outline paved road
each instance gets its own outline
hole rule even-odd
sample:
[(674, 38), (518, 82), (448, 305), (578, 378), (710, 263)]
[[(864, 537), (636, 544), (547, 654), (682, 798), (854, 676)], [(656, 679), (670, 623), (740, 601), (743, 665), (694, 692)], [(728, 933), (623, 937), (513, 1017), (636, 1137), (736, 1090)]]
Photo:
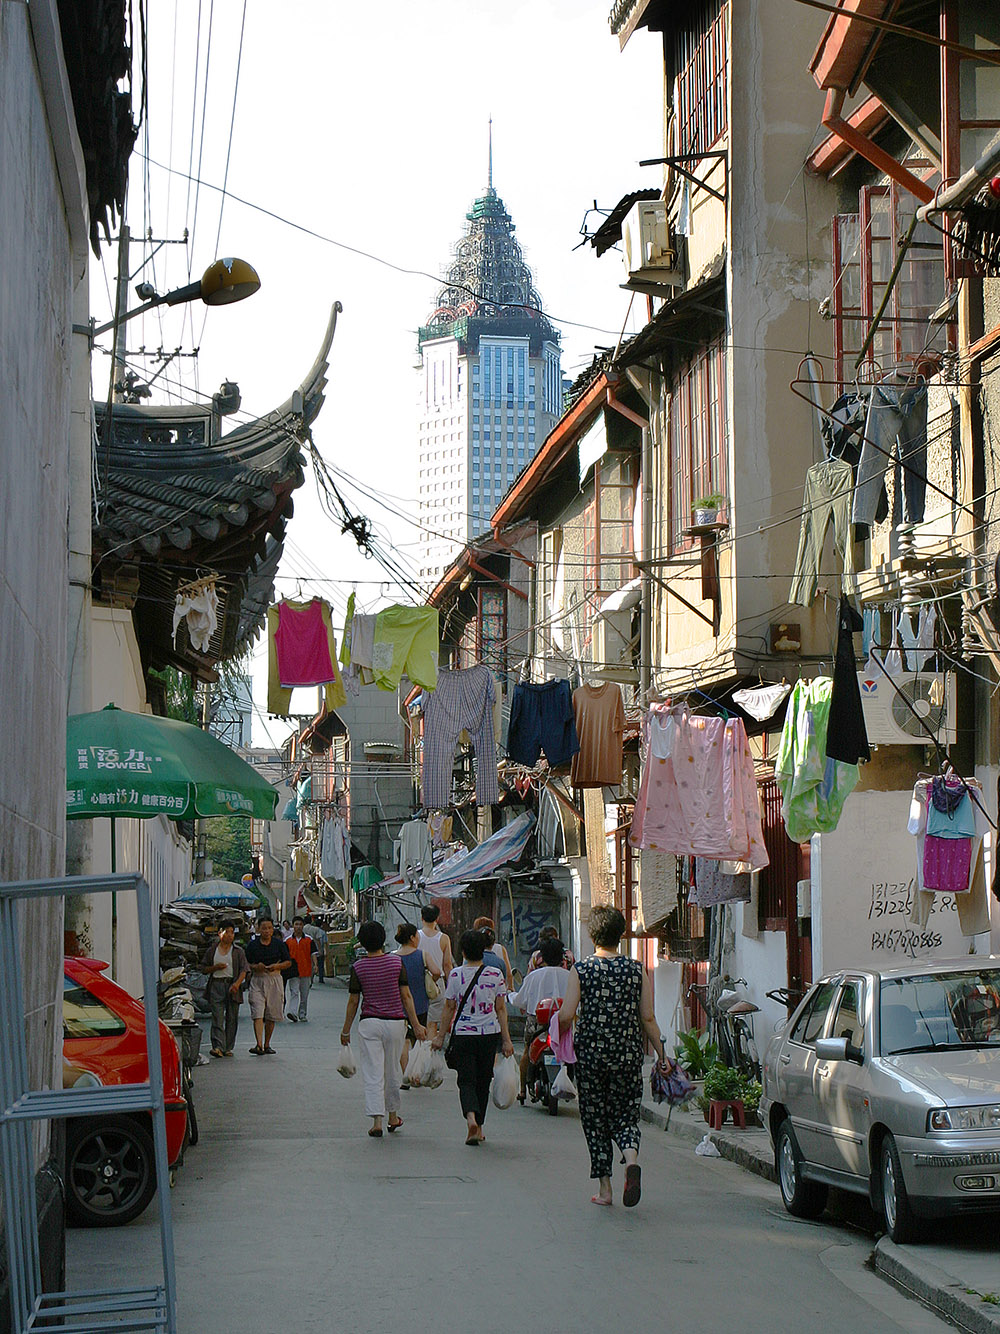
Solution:
[[(450, 1086), (404, 1093), (404, 1128), (392, 1137), (368, 1139), (359, 1078), (344, 1080), (334, 1069), (346, 992), (328, 986), (312, 990), (309, 1026), (279, 1026), (274, 1058), (249, 1057), (249, 1023), (243, 1023), (237, 1059), (198, 1069), (196, 1091), (202, 1132), (172, 1191), (182, 1334), (261, 1334), (341, 1330), (494, 1334), (523, 1328), (550, 1334), (595, 1330), (749, 1330), (785, 1334), (844, 1328), (871, 1334), (902, 1330), (918, 1334), (947, 1327), (864, 1268), (873, 1239), (848, 1228), (795, 1222), (784, 1213), (775, 1188), (725, 1161), (697, 1158), (690, 1144), (646, 1126), (643, 1139), (644, 1195), (636, 1210), (594, 1208), (583, 1136), (575, 1111), (553, 1118), (536, 1108), (491, 1109), (486, 1146), (468, 1149), (456, 1092)], [(70, 1232), (70, 1286), (150, 1281), (158, 1251), (154, 1209), (125, 1229)]]

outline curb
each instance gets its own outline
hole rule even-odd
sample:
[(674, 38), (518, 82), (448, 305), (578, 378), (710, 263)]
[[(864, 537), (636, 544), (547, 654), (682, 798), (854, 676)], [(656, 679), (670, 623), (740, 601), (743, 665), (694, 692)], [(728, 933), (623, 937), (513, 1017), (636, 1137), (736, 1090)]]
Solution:
[(996, 1334), (1000, 1329), (1000, 1307), (980, 1301), (977, 1295), (970, 1295), (964, 1285), (939, 1267), (900, 1247), (883, 1236), (876, 1245), (872, 1257), (872, 1264), (876, 1273), (908, 1296), (915, 1298), (971, 1334)]
[(640, 1110), (642, 1120), (672, 1134), (677, 1134), (697, 1144), (707, 1133), (722, 1157), (773, 1183), (777, 1181), (769, 1139), (765, 1131), (756, 1129), (741, 1131), (709, 1131), (706, 1123), (680, 1108), (674, 1108), (668, 1123), (667, 1113), (658, 1106), (644, 1101)]
[[(916, 1300), (968, 1334), (997, 1334), (1000, 1329), (1000, 1306), (984, 1301), (951, 1274), (923, 1258), (912, 1247), (902, 1248), (883, 1235), (875, 1245), (869, 1263), (876, 1274), (907, 1296)], [(641, 1120), (695, 1144), (708, 1135), (722, 1157), (773, 1183), (777, 1181), (769, 1138), (764, 1130), (709, 1131), (705, 1122), (681, 1108), (675, 1108), (670, 1116), (659, 1106), (644, 1100), (641, 1109)]]

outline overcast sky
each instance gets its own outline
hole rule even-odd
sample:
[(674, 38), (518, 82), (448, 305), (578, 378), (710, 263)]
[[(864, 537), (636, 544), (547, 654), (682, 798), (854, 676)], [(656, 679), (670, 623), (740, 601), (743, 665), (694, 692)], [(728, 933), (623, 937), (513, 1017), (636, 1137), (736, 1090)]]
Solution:
[[(179, 240), (187, 226), (190, 245), (165, 245), (139, 275), (143, 246), (132, 245), (133, 283), (145, 279), (164, 292), (195, 277), (218, 255), (237, 255), (255, 264), (263, 283), (259, 294), (242, 304), (210, 311), (200, 304), (143, 317), (127, 327), (129, 351), (199, 347), (198, 359), (176, 358), (155, 382), (154, 400), (193, 401), (229, 377), (241, 385), (244, 418), (282, 403), (311, 367), (335, 298), (344, 306), (331, 356), (326, 402), (314, 428), (315, 441), (356, 511), (368, 515), (402, 561), (415, 560), (417, 530), (400, 515), (416, 516), (416, 328), (430, 315), (440, 277), (472, 201), (487, 185), (487, 121), (493, 117), (495, 187), (509, 210), (547, 312), (562, 332), (564, 374), (573, 377), (590, 359), (595, 345), (614, 344), (629, 308), (616, 253), (597, 260), (591, 247), (576, 249), (585, 212), (595, 201), (606, 210), (629, 190), (660, 183), (659, 168), (639, 169), (637, 160), (661, 153), (661, 62), (658, 36), (641, 30), (621, 53), (606, 23), (611, 0), (384, 0), (377, 5), (288, 0), (279, 7), (252, 0), (153, 0), (148, 6), (148, 114), (131, 161), (128, 220), (134, 235)], [(340, 614), (352, 587), (368, 609), (397, 596), (385, 573), (322, 515), (311, 472), (299, 493), (277, 588), (280, 594), (322, 594)], [(113, 245), (92, 276), (92, 313), (105, 319), (117, 262)], [(267, 656), (261, 640), (254, 653), (255, 698), (263, 707)], [(94, 359), (94, 394), (107, 394), (108, 358)], [(312, 693), (297, 691), (293, 707), (309, 709)], [(637, 303), (628, 328), (641, 327), (645, 303)], [(151, 376), (159, 364), (136, 356), (134, 364)], [(286, 725), (270, 723), (271, 737), (284, 737)], [(264, 728), (255, 723), (255, 742), (268, 744)], [(381, 508), (366, 491), (383, 497), (391, 509)], [(433, 275), (404, 275), (388, 265)]]

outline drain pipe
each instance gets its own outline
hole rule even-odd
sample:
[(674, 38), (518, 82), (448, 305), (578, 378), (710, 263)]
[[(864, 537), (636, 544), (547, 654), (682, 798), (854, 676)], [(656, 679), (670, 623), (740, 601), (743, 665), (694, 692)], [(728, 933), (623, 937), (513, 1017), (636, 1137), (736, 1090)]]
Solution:
[(606, 392), (606, 404), (639, 428), (641, 432), (641, 507), (642, 551), (639, 563), (641, 593), (640, 614), (640, 704), (644, 709), (649, 700), (651, 676), (651, 585), (650, 564), (652, 545), (652, 520), (653, 498), (651, 433), (648, 419), (628, 408), (617, 399), (613, 385), (609, 383)]

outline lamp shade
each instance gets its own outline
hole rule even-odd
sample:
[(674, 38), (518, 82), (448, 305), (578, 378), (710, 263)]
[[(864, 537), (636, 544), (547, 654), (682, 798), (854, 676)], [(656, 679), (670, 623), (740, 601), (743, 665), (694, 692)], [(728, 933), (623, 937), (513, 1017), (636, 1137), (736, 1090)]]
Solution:
[(253, 267), (247, 262), (238, 258), (222, 258), (217, 260), (205, 270), (200, 283), (200, 295), (203, 302), (211, 306), (236, 302), (252, 295), (260, 288), (260, 279)]

